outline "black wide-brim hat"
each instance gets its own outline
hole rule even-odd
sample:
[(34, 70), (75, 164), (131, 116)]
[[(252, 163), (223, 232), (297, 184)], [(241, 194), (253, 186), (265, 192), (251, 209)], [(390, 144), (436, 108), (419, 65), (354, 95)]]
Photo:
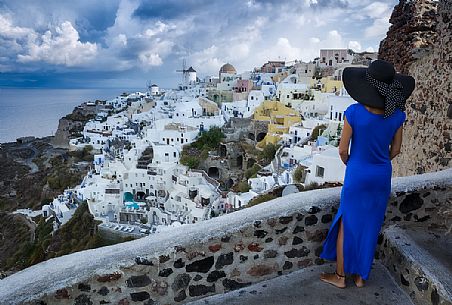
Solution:
[(344, 68), (342, 76), (344, 86), (350, 96), (358, 102), (368, 106), (383, 109), (385, 108), (385, 104), (386, 98), (377, 91), (377, 90), (367, 79), (366, 72), (374, 79), (390, 84), (395, 80), (398, 80), (403, 86), (402, 92), (405, 100), (409, 98), (415, 87), (415, 81), (413, 77), (395, 72), (394, 66), (389, 62), (382, 60), (375, 60), (367, 67), (348, 67)]

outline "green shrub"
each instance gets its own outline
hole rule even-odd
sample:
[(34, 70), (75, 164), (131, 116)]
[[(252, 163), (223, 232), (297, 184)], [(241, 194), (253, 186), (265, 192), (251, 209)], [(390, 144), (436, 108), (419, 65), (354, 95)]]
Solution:
[(301, 183), (302, 181), (303, 176), (304, 172), (304, 169), (300, 166), (298, 166), (295, 170), (293, 174), (294, 181), (298, 183)]
[(273, 194), (269, 193), (261, 195), (260, 195), (256, 197), (251, 200), (250, 201), (247, 206), (248, 207), (254, 206), (258, 204), (272, 200), (276, 198), (277, 198), (277, 196)]
[(206, 149), (206, 148), (211, 150), (216, 149), (217, 149), (221, 141), (225, 136), (221, 130), (221, 128), (216, 126), (212, 126), (207, 132), (202, 132), (196, 141), (191, 144), (191, 146), (199, 149), (200, 150)]
[(186, 155), (183, 154), (180, 159), (181, 164), (188, 166), (190, 169), (194, 169), (199, 167), (200, 162), (200, 158), (199, 157)]
[(259, 155), (262, 160), (265, 164), (269, 164), (274, 158), (277, 150), (278, 148), (277, 146), (271, 143), (270, 143), (266, 145), (260, 153)]
[(235, 185), (234, 190), (236, 192), (245, 193), (243, 192), (248, 192), (250, 189), (250, 187), (246, 181), (241, 181)]
[(251, 168), (247, 169), (244, 174), (246, 179), (255, 178), (257, 174), (257, 173), (261, 168), (258, 164), (254, 164)]

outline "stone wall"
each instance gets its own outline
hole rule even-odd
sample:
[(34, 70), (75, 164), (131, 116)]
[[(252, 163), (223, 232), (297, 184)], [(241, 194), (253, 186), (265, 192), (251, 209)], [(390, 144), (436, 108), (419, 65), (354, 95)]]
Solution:
[(393, 166), (395, 176), (403, 176), (435, 171), (450, 167), (452, 163), (452, 52), (452, 0), (433, 1), (423, 0), (421, 1), (402, 1), (395, 8), (390, 21), (392, 25), (386, 37), (381, 43), (379, 53), (380, 58), (395, 63), (397, 70), (413, 76), (416, 81), (416, 88), (407, 103), (407, 119), (404, 125), (404, 134), (401, 154), (394, 159)]
[[(260, 205), (197, 224), (178, 227), (171, 230), (130, 242), (102, 248), (80, 252), (47, 261), (6, 278), (0, 282), (0, 299), (8, 304), (24, 303), (35, 304), (179, 304), (206, 296), (237, 289), (311, 265), (325, 263), (319, 257), (321, 246), (339, 204), (340, 188), (331, 188), (293, 194), (264, 203)], [(393, 196), (388, 207), (387, 225), (396, 221), (438, 221), (435, 216), (426, 217), (425, 213), (433, 214), (432, 208), (440, 205), (443, 197), (452, 192), (451, 169), (437, 173), (393, 179)]]

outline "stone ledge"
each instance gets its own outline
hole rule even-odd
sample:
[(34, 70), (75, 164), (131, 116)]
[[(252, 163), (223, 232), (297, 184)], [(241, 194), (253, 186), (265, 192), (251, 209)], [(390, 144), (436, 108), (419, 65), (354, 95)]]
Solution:
[(382, 244), (378, 250), (380, 259), (392, 274), (399, 286), (405, 290), (416, 304), (426, 304), (441, 305), (452, 304), (452, 279), (450, 275), (450, 271), (443, 264), (430, 254), (428, 250), (424, 249), (419, 245), (409, 236), (405, 230), (396, 225), (392, 225), (384, 230)]

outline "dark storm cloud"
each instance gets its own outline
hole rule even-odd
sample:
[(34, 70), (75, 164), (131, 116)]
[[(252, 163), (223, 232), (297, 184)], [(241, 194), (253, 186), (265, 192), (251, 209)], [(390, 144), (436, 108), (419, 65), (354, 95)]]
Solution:
[(183, 1), (173, 0), (144, 0), (135, 11), (133, 15), (141, 19), (172, 19), (177, 18), (181, 16), (186, 16), (192, 14), (196, 10), (204, 10), (213, 5), (223, 4), (222, 1), (202, 0), (187, 0)]

